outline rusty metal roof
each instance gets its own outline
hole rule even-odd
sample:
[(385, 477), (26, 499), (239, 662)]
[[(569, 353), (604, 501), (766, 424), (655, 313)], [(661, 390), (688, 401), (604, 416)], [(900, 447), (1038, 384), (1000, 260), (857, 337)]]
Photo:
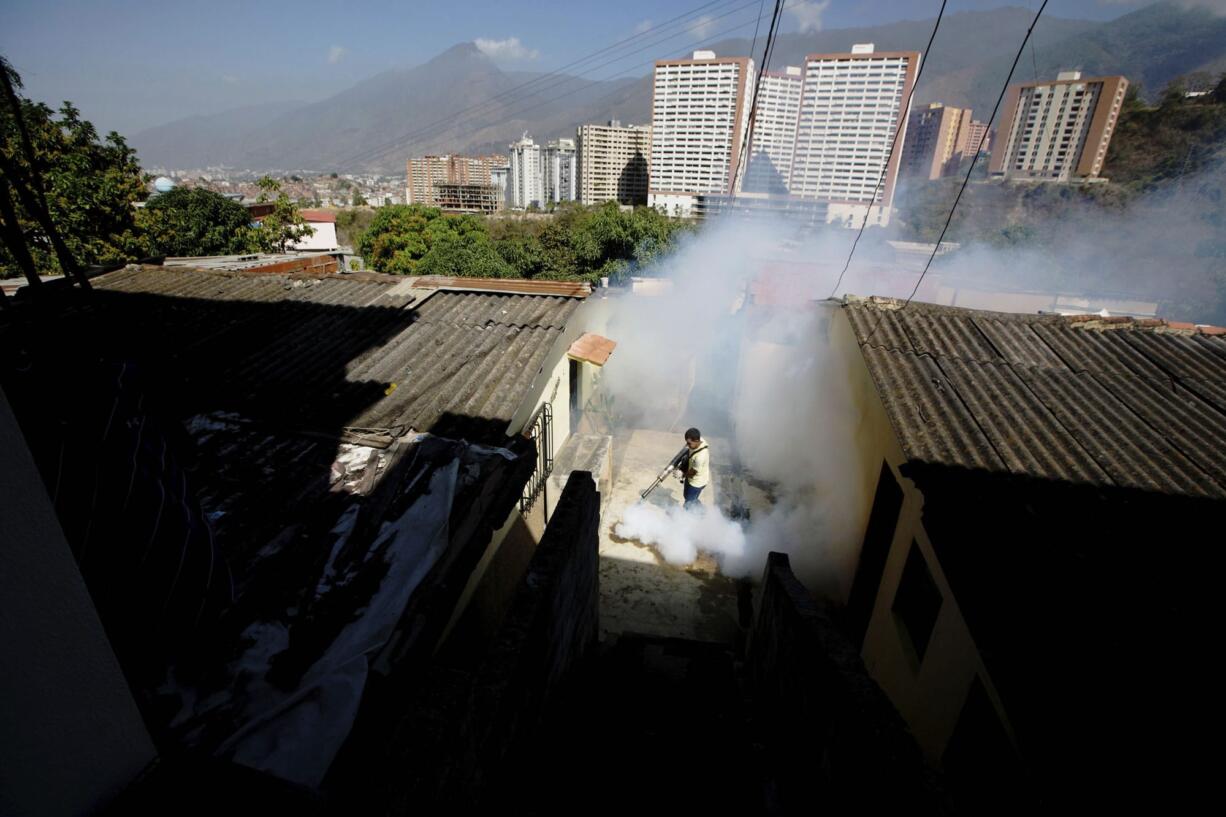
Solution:
[(1153, 320), (1008, 314), (879, 299), (848, 298), (843, 307), (904, 453), (909, 461), (1069, 482), (1201, 497), (1226, 498), (1226, 339), (1218, 329)]
[(587, 297), (591, 292), (591, 287), (588, 283), (544, 280), (538, 281), (522, 279), (468, 278), (441, 276), (422, 276), (414, 278), (416, 285), (442, 289), (479, 290), (493, 292), (504, 292), (535, 295), (552, 295), (570, 297)]
[(150, 347), (170, 377), (179, 377), (207, 398), (202, 405), (306, 428), (343, 426), (411, 429), (486, 439), (499, 438), (581, 298), (558, 295), (443, 289), (435, 281), (376, 275), (287, 275), (145, 267), (120, 270), (94, 279), (97, 304), (79, 312), (103, 343), (126, 341), (128, 348)]

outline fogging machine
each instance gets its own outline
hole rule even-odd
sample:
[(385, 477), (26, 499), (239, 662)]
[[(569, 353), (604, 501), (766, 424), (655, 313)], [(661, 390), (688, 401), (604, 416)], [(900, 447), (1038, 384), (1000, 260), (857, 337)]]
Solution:
[(652, 484), (640, 494), (643, 500), (670, 475), (669, 474), (676, 470), (683, 469), (690, 454), (689, 446), (686, 445), (671, 459), (669, 463), (660, 473)]

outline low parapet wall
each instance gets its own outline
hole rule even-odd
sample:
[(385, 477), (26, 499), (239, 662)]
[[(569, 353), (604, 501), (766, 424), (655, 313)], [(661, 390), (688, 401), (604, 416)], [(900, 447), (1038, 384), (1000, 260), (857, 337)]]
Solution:
[(508, 756), (533, 735), (550, 696), (562, 680), (596, 643), (599, 605), (598, 570), (598, 534), (600, 497), (591, 473), (580, 470), (572, 473), (493, 644), (474, 671), (435, 665), (413, 715), (399, 730), (392, 749), (390, 807), (391, 812), (460, 813), (477, 807)]
[(765, 730), (783, 813), (819, 809), (833, 813), (879, 813), (938, 814), (944, 811), (941, 794), (901, 716), (867, 672), (857, 652), (792, 573), (787, 555), (771, 552), (762, 583), (761, 598), (748, 655), (748, 667), (757, 719)]

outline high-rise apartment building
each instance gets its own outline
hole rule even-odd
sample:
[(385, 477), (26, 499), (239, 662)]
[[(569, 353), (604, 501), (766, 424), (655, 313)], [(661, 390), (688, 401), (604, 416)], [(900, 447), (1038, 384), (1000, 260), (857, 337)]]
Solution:
[(582, 125), (577, 130), (579, 198), (585, 206), (613, 200), (626, 205), (646, 204), (648, 193), (648, 171), (651, 152), (651, 126), (623, 126), (615, 119), (605, 125)]
[(507, 198), (507, 205), (512, 208), (522, 209), (530, 206), (543, 207), (545, 200), (541, 146), (534, 143), (532, 139), (525, 133), (523, 138), (510, 146), (510, 169), (508, 177)]
[(796, 147), (791, 176), (791, 194), (828, 202), (828, 221), (859, 224), (867, 212), (870, 223), (882, 225), (888, 222), (905, 135), (906, 106), (921, 57), (917, 51), (876, 52), (872, 44), (856, 44), (849, 53), (816, 54), (807, 56)]
[(499, 210), (507, 205), (507, 195), (508, 191), (510, 167), (509, 168), (509, 161), (505, 164), (498, 165), (491, 167), (490, 171), (491, 183), (495, 188), (497, 192)]
[(972, 119), (969, 126), (964, 154), (964, 158), (971, 158), (978, 153), (991, 153), (991, 138), (989, 130), (989, 124)]
[(439, 206), (437, 187), (441, 184), (468, 184), (491, 185), (491, 169), (498, 166), (506, 166), (507, 157), (499, 156), (468, 157), (453, 155), (440, 155), (408, 159), (406, 167), (406, 203)]
[(578, 173), (575, 140), (564, 138), (547, 143), (542, 155), (543, 188), (545, 201), (555, 203), (578, 200)]
[(1111, 76), (1082, 79), (1079, 71), (1060, 72), (1055, 81), (1026, 83), (1010, 86), (989, 169), (993, 176), (1019, 180), (1065, 182), (1095, 179), (1099, 175), (1129, 83), (1124, 76)]
[(947, 106), (934, 102), (921, 109), (912, 111), (908, 121), (900, 171), (901, 175), (923, 178), (931, 180), (955, 173), (966, 151), (971, 129), (972, 110)]
[(406, 166), (406, 203), (433, 205), (436, 196), (435, 189), (437, 184), (448, 182), (448, 164), (449, 156), (426, 156), (408, 159)]
[(754, 78), (753, 61), (746, 57), (717, 57), (713, 51), (694, 51), (691, 59), (660, 60), (655, 63), (653, 90), (651, 147), (648, 204), (672, 215), (689, 217), (698, 194), (735, 192), (740, 188), (742, 155)]
[(794, 156), (803, 84), (803, 73), (801, 67), (788, 67), (782, 72), (765, 72), (759, 80), (757, 104), (753, 119), (749, 162), (743, 185), (745, 191), (773, 194), (787, 194), (791, 186), (791, 170)]

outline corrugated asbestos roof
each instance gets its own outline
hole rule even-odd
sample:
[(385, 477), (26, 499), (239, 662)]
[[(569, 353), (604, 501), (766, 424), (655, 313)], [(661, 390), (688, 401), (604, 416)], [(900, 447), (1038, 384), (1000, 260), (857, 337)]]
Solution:
[[(537, 292), (525, 281), (526, 294), (438, 288), (429, 281), (371, 274), (283, 274), (134, 266), (94, 277), (92, 292), (66, 287), (0, 309), (0, 341), (10, 352), (0, 378), (54, 492), (67, 529), (95, 598), (114, 600), (108, 626), (160, 662), (159, 644), (174, 642), (189, 669), (158, 689), (155, 722), (170, 745), (257, 759), (261, 769), (316, 785), (352, 727), (363, 681), (338, 683), (331, 670), (390, 645), (379, 661), (399, 674), (432, 654), (475, 564), (518, 501), (536, 463), (535, 443), (505, 431), (582, 299)], [(292, 732), (317, 736), (308, 761), (281, 737)], [(362, 701), (363, 718), (378, 720), (387, 711)], [(353, 731), (369, 742), (379, 729)]]
[(1203, 497), (1226, 498), (1226, 338), (1218, 330), (1153, 320), (1008, 314), (913, 303), (905, 307), (893, 300), (849, 298), (843, 307), (906, 458), (914, 462), (952, 466), (1053, 480)]
[(289, 421), (304, 426), (343, 424), (367, 428), (407, 428), (485, 436), (508, 423), (581, 297), (428, 288), (433, 281), (376, 275), (294, 276), (145, 267), (117, 271), (94, 280), (98, 292), (135, 296), (107, 301), (166, 350), (186, 379), (215, 390), (217, 407)]

